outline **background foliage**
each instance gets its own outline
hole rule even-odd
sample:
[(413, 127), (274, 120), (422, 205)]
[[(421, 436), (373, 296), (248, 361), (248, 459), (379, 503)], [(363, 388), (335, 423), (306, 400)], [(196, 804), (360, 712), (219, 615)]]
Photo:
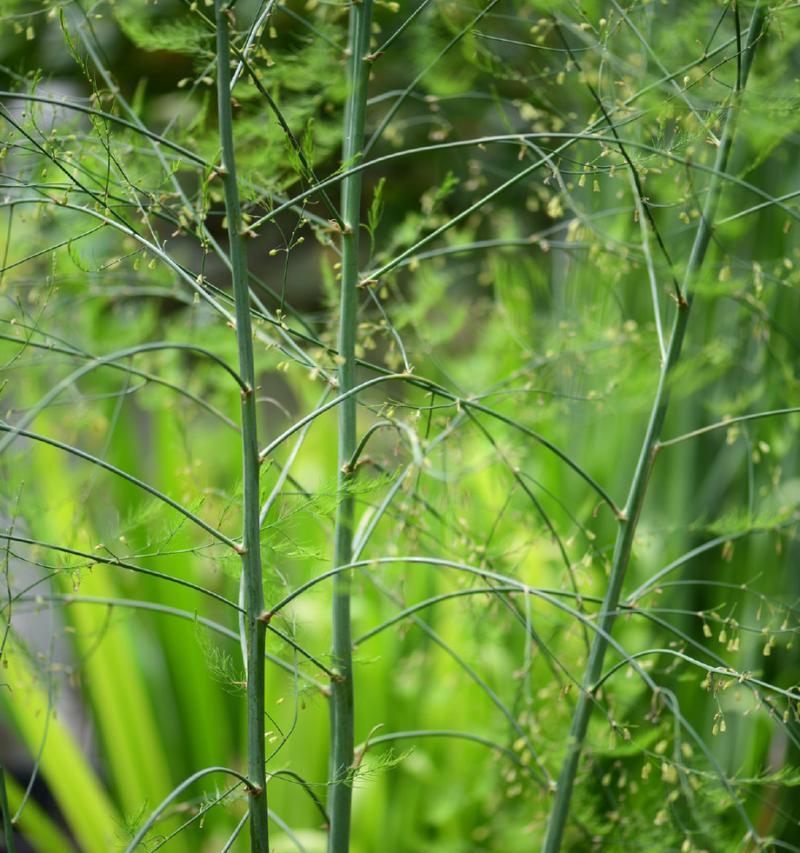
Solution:
[[(798, 628), (798, 290), (797, 3), (772, 3), (740, 106), (731, 160), (715, 179), (714, 162), (738, 77), (751, 2), (568, 1), (375, 3), (363, 189), (357, 353), (359, 382), (394, 373), (359, 393), (357, 473), (349, 487), (356, 504), (353, 610), (356, 710), (353, 851), (529, 850), (541, 845), (594, 627), (608, 580), (617, 528), (659, 377), (662, 353), (709, 188), (720, 178), (722, 196), (695, 295), (683, 357), (670, 380), (671, 404), (644, 506), (573, 798), (564, 849), (720, 850), (797, 848)], [(245, 768), (244, 681), (237, 614), (240, 559), (213, 531), (235, 539), (241, 524), (239, 388), (220, 363), (237, 363), (216, 112), (213, 12), (205, 2), (4, 0), (0, 14), (2, 426), (2, 764), (22, 849), (103, 851), (125, 847), (155, 805), (193, 772), (208, 766)], [(252, 292), (262, 464), (262, 550), (267, 607), (330, 569), (338, 487), (335, 394), (341, 228), (336, 223), (340, 176), (359, 163), (341, 163), (348, 3), (237, 2), (234, 45), (249, 56), (236, 70), (234, 127)], [(329, 579), (306, 589), (270, 622), (267, 673), (267, 746), (273, 849), (325, 850), (330, 648)], [(207, 777), (185, 791), (148, 835), (148, 848), (221, 850), (245, 812), (247, 796), (225, 778)]]

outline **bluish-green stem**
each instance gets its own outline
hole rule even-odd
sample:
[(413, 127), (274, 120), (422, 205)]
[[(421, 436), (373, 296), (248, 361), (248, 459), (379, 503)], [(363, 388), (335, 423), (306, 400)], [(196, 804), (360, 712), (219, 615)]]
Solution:
[(263, 618), (264, 604), (259, 530), (259, 466), (254, 360), (246, 257), (242, 236), (242, 223), (236, 173), (230, 88), (231, 62), (229, 31), (232, 11), (224, 0), (215, 0), (218, 116), (222, 158), (220, 175), (223, 181), (233, 288), (235, 300), (236, 331), (240, 376), (246, 386), (241, 392), (242, 465), (243, 491), (243, 531), (240, 551), (244, 581), (245, 626), (247, 653), (247, 770), (249, 802), (251, 853), (269, 853), (264, 724), (265, 716), (265, 681), (264, 658), (267, 621)]
[[(333, 663), (337, 676), (333, 681), (330, 704), (331, 742), (329, 762), (329, 853), (345, 853), (349, 847), (352, 801), (352, 772), (354, 756), (354, 697), (350, 606), (351, 572), (343, 572), (335, 576), (332, 603)], [(355, 386), (355, 347), (357, 320), (357, 287), (359, 279), (359, 242), (361, 191), (361, 171), (342, 180), (341, 215), (345, 226), (342, 235), (342, 268), (338, 346), (340, 359), (339, 376), (340, 393), (345, 393)], [(372, 0), (354, 0), (350, 8), (347, 72), (348, 94), (345, 107), (342, 161), (349, 167), (357, 160), (363, 149), (367, 93), (370, 65), (368, 60), (372, 5)], [(339, 566), (351, 563), (354, 507), (348, 488), (351, 473), (349, 464), (356, 447), (356, 395), (344, 399), (339, 409), (338, 436), (338, 480), (339, 500), (336, 513), (334, 539), (334, 565)]]
[(559, 777), (543, 846), (544, 853), (556, 853), (560, 850), (567, 821), (578, 767), (585, 742), (595, 692), (602, 674), (603, 666), (639, 519), (646, 495), (650, 476), (658, 449), (661, 432), (668, 408), (673, 371), (679, 361), (693, 299), (694, 282), (702, 266), (711, 237), (721, 189), (721, 174), (725, 172), (733, 140), (741, 93), (749, 72), (756, 44), (761, 36), (764, 16), (759, 0), (755, 6), (741, 60), (741, 71), (727, 114), (701, 219), (692, 247), (684, 278), (681, 296), (676, 313), (647, 428), (616, 539), (609, 581), (572, 720), (566, 752)]

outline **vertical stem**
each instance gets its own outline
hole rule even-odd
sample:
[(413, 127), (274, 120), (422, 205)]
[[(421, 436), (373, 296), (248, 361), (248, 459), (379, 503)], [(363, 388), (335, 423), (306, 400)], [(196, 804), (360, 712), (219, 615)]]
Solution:
[[(350, 607), (350, 571), (336, 574), (333, 584), (332, 624), (333, 636), (333, 661), (338, 677), (333, 681), (330, 707), (331, 721), (331, 742), (329, 768), (329, 813), (331, 822), (328, 847), (329, 853), (344, 853), (349, 849), (352, 797), (350, 772), (353, 764), (354, 742), (354, 701)], [(342, 236), (342, 272), (338, 345), (341, 361), (339, 371), (340, 394), (351, 390), (355, 384), (355, 353), (361, 187), (361, 172), (344, 178), (342, 183), (341, 212), (345, 226)], [(363, 147), (367, 92), (370, 64), (365, 58), (368, 54), (371, 25), (372, 0), (353, 0), (350, 11), (347, 68), (348, 90), (344, 119), (343, 162), (350, 165), (361, 155)], [(338, 445), (338, 481), (339, 501), (336, 514), (334, 540), (334, 562), (336, 566), (349, 564), (352, 558), (353, 500), (347, 489), (351, 474), (348, 465), (356, 446), (356, 395), (343, 401), (339, 408)]]
[(264, 664), (266, 620), (262, 618), (264, 607), (260, 544), (259, 505), (259, 464), (254, 363), (246, 257), (242, 239), (242, 225), (236, 173), (230, 91), (230, 61), (229, 29), (232, 12), (225, 0), (215, 0), (218, 116), (222, 159), (221, 176), (223, 180), (236, 319), (236, 331), (240, 374), (247, 386), (241, 397), (243, 502), (243, 529), (241, 550), (245, 608), (245, 629), (247, 644), (247, 775), (251, 784), (249, 805), (251, 853), (268, 853), (268, 821), (266, 784), (264, 727), (265, 709), (265, 679)]
[(0, 809), (2, 812), (2, 817), (6, 850), (10, 853), (15, 853), (14, 829), (12, 817), (9, 806), (5, 781), (5, 772), (3, 764), (0, 762)]
[(711, 237), (722, 184), (722, 174), (726, 169), (735, 131), (736, 119), (742, 91), (750, 69), (756, 43), (762, 32), (764, 14), (757, 0), (749, 28), (740, 71), (732, 100), (728, 110), (701, 219), (692, 247), (685, 275), (681, 297), (675, 317), (648, 424), (616, 539), (609, 581), (572, 721), (566, 753), (560, 774), (543, 846), (544, 853), (557, 853), (560, 849), (569, 813), (571, 797), (591, 715), (593, 694), (601, 674), (612, 628), (637, 528), (669, 403), (672, 372), (679, 361), (692, 303), (694, 281), (702, 266)]

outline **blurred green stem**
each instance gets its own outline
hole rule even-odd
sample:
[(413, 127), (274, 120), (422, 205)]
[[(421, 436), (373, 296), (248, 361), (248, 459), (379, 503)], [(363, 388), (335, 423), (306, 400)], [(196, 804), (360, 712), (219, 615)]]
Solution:
[(221, 176), (223, 181), (233, 288), (235, 300), (236, 332), (240, 375), (247, 387), (241, 394), (243, 500), (243, 531), (241, 551), (245, 598), (245, 628), (247, 652), (247, 775), (251, 785), (249, 790), (251, 853), (268, 853), (268, 820), (265, 763), (264, 719), (265, 715), (265, 681), (264, 658), (267, 623), (262, 617), (264, 605), (259, 528), (259, 464), (254, 363), (246, 255), (242, 239), (242, 223), (236, 174), (230, 89), (230, 59), (229, 28), (232, 11), (226, 2), (215, 0), (217, 63), (217, 82), (219, 133), (222, 152)]
[(0, 762), (0, 806), (2, 809), (2, 815), (5, 843), (8, 853), (14, 853), (15, 849), (14, 832), (12, 817), (10, 812), (5, 781), (5, 772), (3, 764)]
[[(330, 817), (329, 853), (344, 853), (349, 849), (352, 797), (352, 781), (350, 777), (354, 755), (354, 701), (350, 605), (351, 572), (338, 573), (334, 578), (332, 615), (333, 641), (333, 662), (338, 677), (332, 681), (331, 710), (331, 742), (329, 768), (330, 799), (328, 809)], [(359, 278), (359, 242), (361, 186), (361, 171), (342, 180), (342, 219), (345, 225), (342, 235), (342, 271), (338, 344), (340, 359), (339, 375), (340, 393), (346, 393), (355, 386), (355, 345), (357, 321), (357, 286)], [(363, 148), (367, 93), (370, 64), (367, 58), (371, 26), (372, 0), (352, 3), (350, 10), (347, 71), (348, 89), (344, 121), (343, 164), (350, 167), (360, 156)], [(334, 540), (334, 565), (339, 566), (351, 563), (354, 502), (349, 492), (350, 462), (356, 449), (356, 396), (352, 395), (343, 401), (339, 409), (338, 448), (338, 482), (339, 500), (336, 514)]]
[(679, 360), (693, 298), (693, 284), (702, 266), (711, 237), (723, 179), (732, 145), (741, 96), (750, 68), (756, 44), (762, 32), (764, 14), (758, 1), (755, 6), (741, 60), (737, 83), (727, 113), (700, 223), (692, 246), (679, 301), (647, 428), (615, 543), (610, 576), (575, 710), (543, 847), (544, 853), (557, 853), (560, 849), (570, 809), (570, 803), (576, 775), (586, 736), (597, 683), (601, 676), (605, 658), (638, 523), (646, 495), (650, 475), (659, 446), (659, 440), (669, 404), (672, 373)]

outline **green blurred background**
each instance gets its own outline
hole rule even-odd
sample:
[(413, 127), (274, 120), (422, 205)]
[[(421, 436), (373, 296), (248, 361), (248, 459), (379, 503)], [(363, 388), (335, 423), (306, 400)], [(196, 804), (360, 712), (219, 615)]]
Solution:
[[(221, 190), (210, 166), (217, 156), (212, 37), (194, 4), (124, 0), (94, 6), (5, 0), (0, 11), (0, 83), (3, 93), (0, 320), (3, 420), (13, 425), (35, 411), (28, 430), (83, 450), (150, 484), (233, 538), (240, 526), (238, 388), (208, 357), (184, 349), (149, 351), (87, 372), (38, 410), (39, 401), (88, 359), (152, 341), (191, 343), (235, 364), (235, 334), (185, 280), (199, 275), (208, 295), (230, 307), (229, 276), (213, 244), (226, 244)], [(359, 435), (370, 434), (356, 481), (359, 553), (365, 560), (422, 555), (467, 564), (563, 595), (562, 602), (591, 614), (604, 590), (617, 522), (593, 489), (530, 432), (556, 444), (622, 504), (659, 373), (659, 349), (642, 235), (626, 160), (607, 132), (575, 143), (422, 248), (362, 297), (359, 332), (360, 379), (404, 367), (491, 411), (479, 411), (405, 382), (380, 384), (360, 396)], [(1, 454), (4, 540), (2, 758), (13, 811), (35, 775), (20, 821), (23, 850), (116, 850), (172, 788), (203, 766), (245, 767), (243, 676), (235, 610), (202, 593), (126, 569), (123, 564), (166, 573), (237, 601), (239, 559), (183, 516), (113, 473), (39, 440), (16, 436)], [(797, 424), (794, 413), (714, 431), (661, 451), (637, 537), (627, 592), (696, 547), (701, 550), (617, 623), (614, 637), (639, 664), (681, 704), (682, 727), (630, 666), (615, 672), (598, 699), (566, 844), (570, 850), (748, 850), (736, 799), (760, 833), (797, 846), (796, 708), (779, 693), (767, 702), (742, 684), (726, 685), (676, 653), (790, 689), (797, 681)], [(707, 185), (722, 109), (737, 71), (733, 8), (722, 3), (500, 3), (432, 2), (374, 64), (367, 133), (379, 128), (398, 95), (409, 89), (368, 158), (421, 149), (368, 167), (364, 187), (364, 271), (377, 269), (600, 116), (589, 82), (619, 125), (672, 265), (650, 237), (660, 314), (668, 327)], [(523, 851), (539, 847), (551, 799), (540, 776), (556, 777), (586, 652), (586, 633), (574, 616), (535, 596), (489, 594), (477, 576), (400, 561), (369, 564), (355, 574), (353, 617), (356, 637), (418, 601), (455, 591), (465, 593), (421, 610), (356, 646), (356, 742), (372, 741), (355, 775), (353, 851)], [(701, 280), (666, 430), (670, 437), (737, 415), (799, 405), (796, 205), (738, 213), (797, 186), (797, 9), (777, 3), (745, 97), (718, 225)], [(316, 196), (256, 232), (247, 244), (255, 295), (262, 447), (320, 404), (335, 360), (338, 253), (326, 209)], [(276, 4), (252, 61), (321, 178), (340, 168), (347, 5), (311, 2)], [(328, 718), (324, 671), (271, 634), (266, 675), (274, 850), (323, 850)], [(265, 519), (262, 544), (268, 606), (330, 567), (336, 488), (336, 413), (332, 410), (280, 445), (263, 465), (264, 500), (288, 463), (291, 473)], [(247, 75), (236, 85), (236, 136), (242, 194), (252, 220), (306, 188), (295, 153)], [(151, 849), (219, 851), (247, 807), (239, 789), (213, 807), (229, 780), (211, 777), (191, 788), (151, 835)], [(329, 582), (298, 597), (272, 624), (324, 664), (330, 663)], [(376, 7), (376, 47), (417, 7), (386, 2)], [(242, 34), (265, 7), (239, 0), (235, 19)], [(136, 133), (138, 122), (196, 155), (203, 163)], [(116, 227), (121, 222), (161, 248), (173, 266)], [(443, 143), (500, 135), (506, 140), (444, 149)], [(533, 148), (508, 134), (541, 133)]]

